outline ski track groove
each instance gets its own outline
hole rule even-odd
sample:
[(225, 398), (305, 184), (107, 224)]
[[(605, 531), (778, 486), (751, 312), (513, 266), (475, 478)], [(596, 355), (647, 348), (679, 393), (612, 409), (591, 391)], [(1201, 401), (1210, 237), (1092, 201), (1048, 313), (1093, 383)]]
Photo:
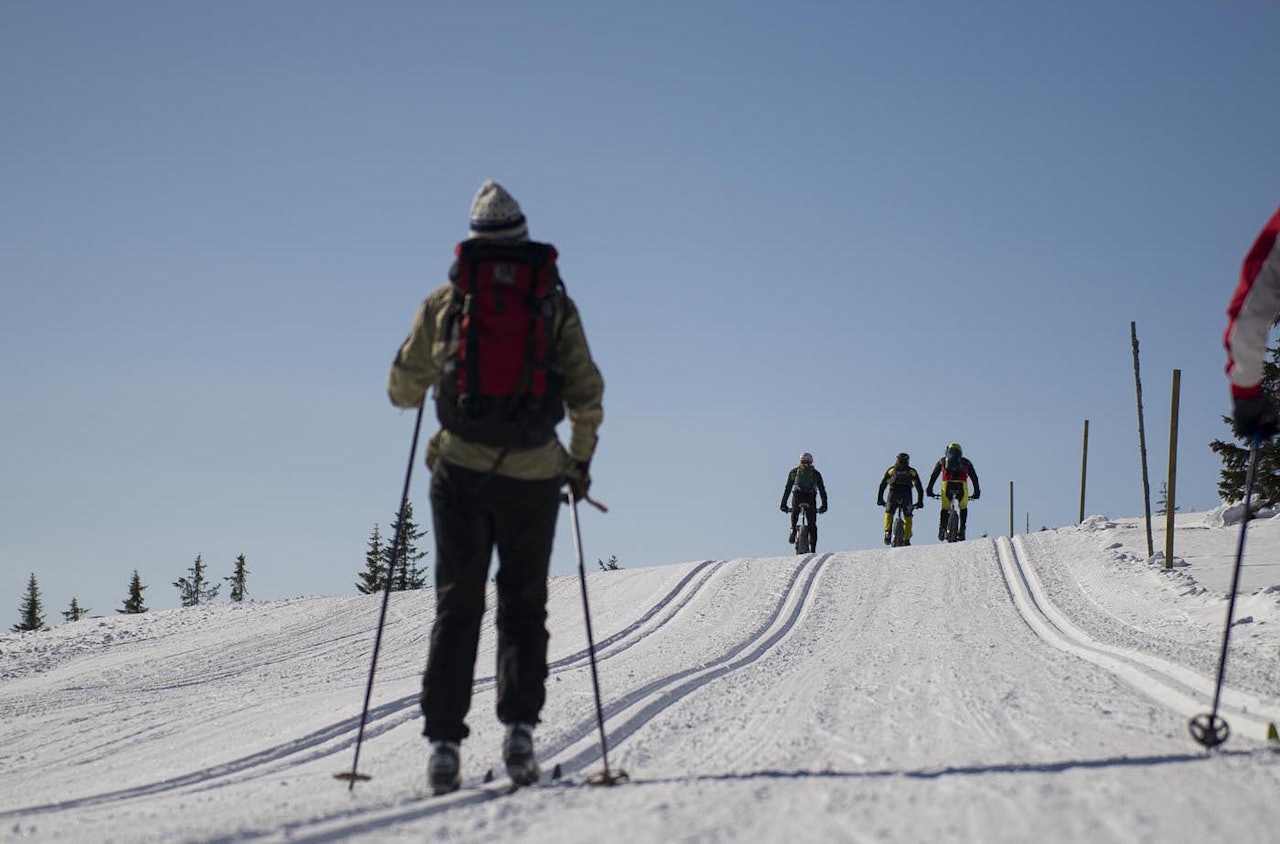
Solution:
[[(815, 582), (832, 553), (810, 554), (796, 566), (772, 613), (743, 641), (713, 661), (650, 681), (604, 707), (605, 731), (612, 749), (669, 707), (720, 677), (756, 662), (792, 633), (813, 599)], [(492, 783), (466, 786), (458, 792), (433, 798), (405, 800), (393, 807), (368, 807), (343, 813), (344, 817), (319, 818), (286, 830), (289, 842), (334, 842), (372, 833), (406, 822), (421, 820), (456, 807), (481, 803), (506, 795), (508, 782), (500, 778)], [(596, 719), (590, 717), (569, 731), (571, 736), (548, 748), (542, 763), (545, 770), (561, 767), (562, 779), (535, 786), (541, 788), (572, 787), (579, 784), (573, 777), (601, 757)], [(241, 834), (236, 840), (250, 840)]]
[[(1216, 679), (1148, 653), (1098, 642), (1077, 627), (1051, 603), (1044, 588), (1027, 559), (1027, 551), (1020, 537), (995, 539), (998, 562), (1012, 601), (1028, 627), (1046, 643), (1105, 669), (1167, 708), (1187, 718), (1207, 712), (1211, 705)], [(1223, 686), (1218, 714), (1247, 723), (1248, 730), (1232, 728), (1232, 732), (1258, 741), (1265, 741), (1269, 723), (1280, 720), (1280, 707), (1263, 702), (1255, 696)]]
[[(194, 793), (225, 787), (235, 782), (252, 780), (354, 749), (360, 717), (354, 716), (298, 738), (228, 762), (155, 782), (47, 804), (0, 811), (0, 818), (37, 814), (105, 804), (188, 788)], [(635, 621), (601, 641), (597, 648), (597, 659), (614, 657), (640, 642), (652, 628), (660, 627), (682, 611), (723, 567), (727, 561), (704, 560), (693, 567), (682, 579)], [(419, 695), (415, 693), (384, 704), (371, 707), (365, 725), (365, 743), (418, 717)], [(586, 665), (590, 650), (583, 649), (549, 663), (550, 673), (572, 670)], [(496, 678), (490, 675), (475, 679), (473, 691), (485, 691), (495, 686)], [(334, 640), (307, 647), (307, 653)], [(599, 653), (602, 647), (610, 650), (605, 656)]]

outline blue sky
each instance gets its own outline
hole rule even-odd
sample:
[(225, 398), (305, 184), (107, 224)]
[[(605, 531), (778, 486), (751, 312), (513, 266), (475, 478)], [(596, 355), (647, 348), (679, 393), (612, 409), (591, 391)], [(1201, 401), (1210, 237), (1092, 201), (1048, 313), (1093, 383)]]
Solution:
[[(136, 567), (153, 610), (178, 605), (174, 582), (199, 554), (219, 578), (245, 553), (255, 599), (351, 592), (373, 524), (387, 525), (397, 507), (414, 417), (386, 403), (385, 372), (420, 300), (442, 281), (480, 181), (497, 178), (523, 205), (533, 237), (554, 242), (608, 387), (593, 491), (612, 511), (582, 515), (588, 565), (615, 554), (624, 567), (785, 552), (786, 518), (776, 511), (787, 469), (808, 449), (825, 475), (832, 506), (820, 524), (820, 548), (849, 550), (880, 543), (876, 484), (899, 450), (926, 473), (947, 442), (960, 440), (983, 480), (969, 533), (1007, 533), (1012, 480), (1017, 527), (1068, 524), (1078, 517), (1082, 424), (1090, 420), (1088, 512), (1136, 516), (1143, 509), (1128, 323), (1139, 325), (1153, 488), (1167, 469), (1170, 373), (1182, 370), (1178, 500), (1183, 509), (1215, 507), (1217, 464), (1207, 447), (1228, 408), (1220, 335), (1241, 258), (1280, 198), (1279, 117), (1274, 105), (1280, 8), (1271, 3), (790, 2), (731, 3), (80, 2), (0, 4), (0, 386), (3, 390), (0, 579), (15, 621), (29, 572), (37, 573), (51, 623), (74, 596), (96, 613), (115, 613)], [(564, 519), (552, 570), (576, 570)], [(428, 477), (419, 462), (411, 498), (426, 522)], [(931, 504), (919, 536), (936, 523)]]

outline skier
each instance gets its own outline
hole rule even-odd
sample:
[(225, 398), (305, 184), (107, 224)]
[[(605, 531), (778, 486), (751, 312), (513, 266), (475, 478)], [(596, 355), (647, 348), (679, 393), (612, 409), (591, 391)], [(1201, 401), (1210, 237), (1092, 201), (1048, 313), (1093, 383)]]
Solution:
[[(897, 454), (895, 464), (886, 471), (880, 483), (877, 493), (877, 505), (885, 507), (884, 531), (884, 541), (887, 546), (892, 543), (891, 530), (893, 514), (896, 508), (901, 507), (904, 518), (904, 545), (909, 545), (912, 534), (913, 517), (912, 490), (914, 486), (915, 500), (914, 508), (923, 508), (924, 491), (917, 471), (909, 465), (909, 456), (906, 452)], [(889, 490), (888, 503), (885, 498), (886, 486)]]
[[(436, 795), (461, 787), (460, 743), (470, 734), (465, 721), (470, 705), (488, 570), (495, 546), (498, 551), (496, 681), (497, 715), (506, 728), (502, 752), (507, 772), (515, 784), (528, 785), (540, 777), (532, 736), (545, 700), (548, 635), (546, 628), (547, 579), (562, 485), (568, 483), (578, 498), (585, 497), (591, 481), (589, 468), (602, 418), (603, 380), (592, 358), (577, 309), (559, 281), (553, 247), (529, 241), (526, 220), (514, 198), (493, 180), (484, 182), (471, 205), (469, 238), (459, 245), (451, 279), (424, 300), (390, 370), (387, 394), (397, 408), (419, 408), (432, 384), (442, 429), (429, 440), (426, 458), (432, 473), (430, 496), (436, 545), (436, 610), (421, 698), (425, 734), (432, 747), (427, 776)], [(504, 366), (515, 387), (495, 394), (494, 366)], [(571, 430), (567, 450), (554, 434), (567, 406)], [(526, 297), (502, 296), (518, 283), (531, 285)], [(523, 311), (516, 322), (501, 324), (502, 311)], [(563, 375), (557, 381), (546, 374), (552, 363)], [(502, 329), (488, 332), (474, 326), (497, 324)], [(547, 343), (525, 342), (524, 337), (547, 337)]]
[(1233, 404), (1233, 424), (1238, 436), (1251, 441), (1255, 436), (1267, 441), (1276, 433), (1278, 416), (1275, 397), (1264, 390), (1261, 383), (1263, 363), (1269, 329), (1280, 317), (1280, 209), (1278, 209), (1259, 234), (1243, 263), (1239, 281), (1228, 308), (1228, 323), (1224, 338), (1228, 359), (1226, 367)]
[[(817, 537), (817, 514), (827, 512), (827, 495), (821, 473), (815, 468), (813, 456), (806, 452), (801, 455), (799, 465), (790, 470), (787, 477), (780, 507), (781, 511), (791, 515), (791, 526), (788, 544), (794, 544), (796, 540), (797, 522), (801, 505), (808, 505), (809, 512), (811, 551), (816, 551)], [(820, 493), (822, 500), (821, 506), (816, 506), (816, 498)], [(791, 499), (790, 507), (788, 503), (789, 495)]]
[[(978, 500), (980, 496), (979, 479), (975, 469), (970, 460), (964, 457), (960, 443), (953, 442), (948, 445), (943, 457), (939, 459), (932, 471), (927, 484), (927, 495), (932, 498), (942, 498), (942, 504), (939, 525), (939, 541), (946, 541), (946, 531), (950, 510), (948, 501), (953, 498), (958, 498), (960, 521), (958, 540), (964, 540), (967, 521), (967, 508), (969, 500)], [(941, 495), (934, 493), (934, 486), (940, 475), (943, 483)], [(973, 486), (973, 495), (969, 496), (967, 483), (971, 479)]]

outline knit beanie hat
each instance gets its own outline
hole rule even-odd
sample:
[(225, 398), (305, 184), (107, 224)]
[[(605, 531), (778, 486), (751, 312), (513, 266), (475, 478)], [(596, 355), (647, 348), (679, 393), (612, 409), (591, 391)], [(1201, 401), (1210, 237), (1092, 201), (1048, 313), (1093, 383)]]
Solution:
[(528, 240), (528, 233), (525, 218), (516, 200), (500, 185), (492, 180), (486, 180), (479, 189), (473, 200), (470, 211), (470, 237), (507, 240)]

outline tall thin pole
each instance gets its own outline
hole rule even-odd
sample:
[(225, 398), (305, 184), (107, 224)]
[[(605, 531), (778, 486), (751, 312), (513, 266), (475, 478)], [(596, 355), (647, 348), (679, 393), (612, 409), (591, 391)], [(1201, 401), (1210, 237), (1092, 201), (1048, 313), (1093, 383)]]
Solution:
[(351, 771), (335, 774), (335, 778), (349, 782), (349, 790), (354, 790), (355, 782), (368, 780), (371, 776), (358, 772), (358, 766), (371, 700), (375, 675), (389, 603), (396, 563), (402, 548), (406, 548), (403, 537), (405, 512), (407, 508), (414, 462), (417, 451), (425, 404), (425, 397), (423, 403), (419, 405), (414, 426), (409, 457), (405, 473), (400, 506), (397, 515), (396, 529), (388, 562), (383, 593), (368, 677), (355, 745)]
[(1011, 479), (1009, 483), (1009, 533), (1010, 537), (1014, 536), (1015, 525), (1014, 490), (1014, 483)]
[(1136, 334), (1136, 323), (1131, 321), (1131, 339), (1137, 403), (1139, 441), (1142, 476), (1147, 549), (1148, 559), (1154, 555), (1149, 477), (1145, 433), (1143, 398), (1139, 364), (1139, 345)]
[(1165, 568), (1170, 570), (1173, 566), (1174, 538), (1174, 522), (1176, 494), (1177, 446), (1180, 390), (1180, 369), (1173, 369), (1170, 420), (1170, 429), (1166, 510)]
[(1086, 418), (1084, 425), (1082, 451), (1082, 464), (1080, 494), (1079, 517), (1078, 521), (1083, 523), (1085, 516), (1086, 485), (1087, 473), (1088, 438), (1089, 434), (1089, 422)]

